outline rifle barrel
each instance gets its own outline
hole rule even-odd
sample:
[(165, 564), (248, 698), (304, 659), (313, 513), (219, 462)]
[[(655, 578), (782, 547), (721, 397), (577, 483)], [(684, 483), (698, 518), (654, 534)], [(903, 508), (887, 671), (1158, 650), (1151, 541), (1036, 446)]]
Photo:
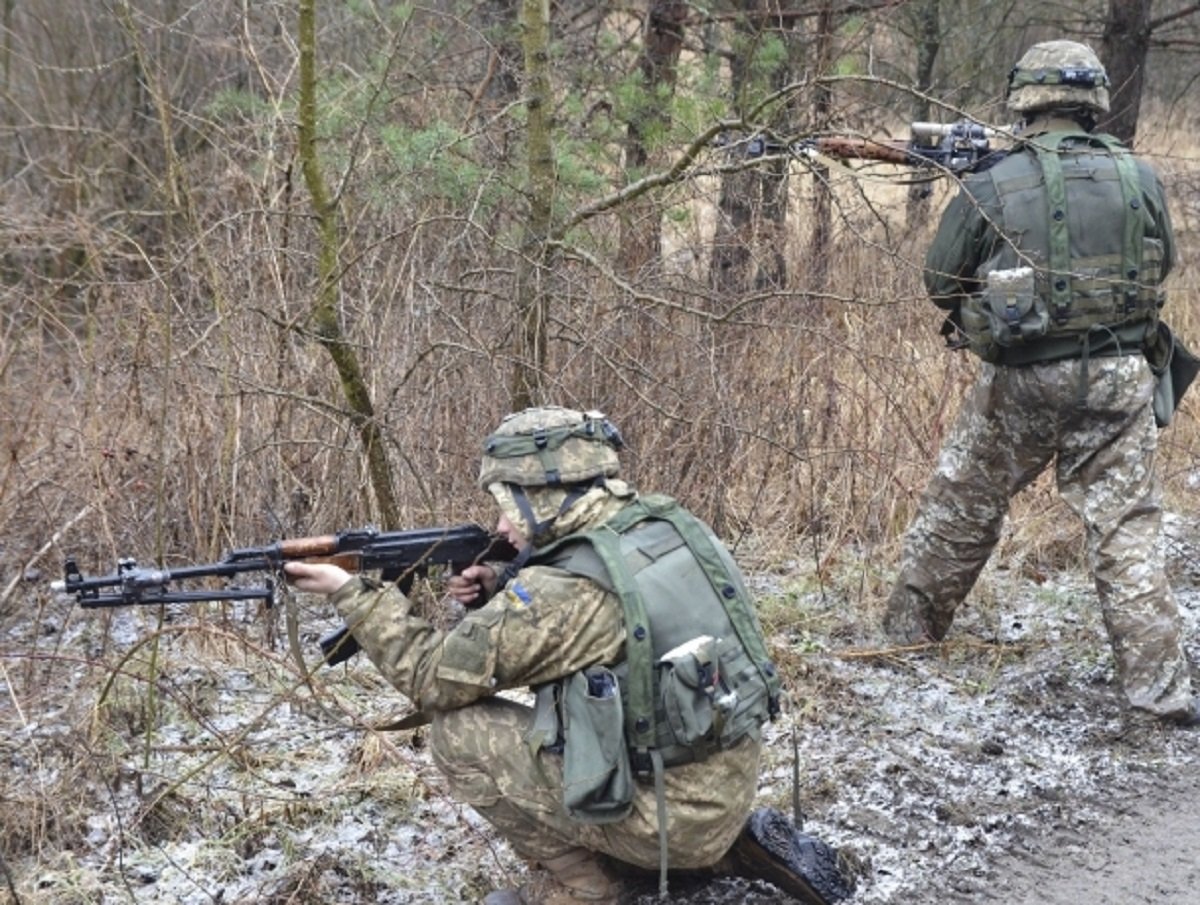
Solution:
[[(398, 581), (401, 586), (434, 565), (449, 566), (457, 570), (486, 558), (496, 560), (514, 560), (518, 554), (511, 544), (476, 525), (461, 526), (381, 533), (371, 528), (273, 542), (264, 546), (234, 549), (218, 562), (172, 568), (141, 568), (130, 558), (119, 559), (116, 571), (106, 576), (84, 577), (71, 556), (65, 562), (63, 579), (52, 583), (52, 590), (74, 595), (78, 604), (86, 609), (179, 603), (262, 599), (270, 607), (276, 586), (270, 576), (258, 587), (174, 588), (178, 584), (209, 578), (228, 579), (247, 572), (277, 573), (285, 561), (302, 560), (335, 563), (350, 572), (382, 570), (384, 579)], [(342, 662), (358, 651), (358, 643), (346, 627), (321, 644), (329, 665)]]
[(142, 568), (133, 559), (119, 559), (116, 572), (102, 576), (83, 576), (72, 557), (66, 560), (63, 579), (51, 583), (54, 592), (74, 594), (80, 604), (91, 607), (170, 602), (188, 602), (271, 597), (271, 586), (252, 588), (169, 590), (171, 585), (208, 578), (228, 578), (250, 572), (275, 573), (286, 560), (305, 560), (335, 563), (348, 571), (389, 570), (395, 572), (420, 572), (432, 565), (465, 566), (486, 557), (498, 560), (512, 560), (518, 553), (507, 542), (476, 525), (381, 533), (371, 528), (274, 542), (265, 546), (235, 549), (218, 562), (169, 568)]

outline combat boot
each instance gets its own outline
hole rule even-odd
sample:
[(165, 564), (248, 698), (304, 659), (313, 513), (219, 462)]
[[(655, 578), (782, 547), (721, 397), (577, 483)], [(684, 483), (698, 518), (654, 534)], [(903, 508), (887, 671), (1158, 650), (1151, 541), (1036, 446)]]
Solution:
[(1193, 728), (1200, 727), (1200, 703), (1194, 698), (1185, 710), (1170, 715), (1164, 718), (1166, 722), (1182, 728)]
[(886, 603), (883, 625), (884, 633), (893, 644), (902, 647), (923, 647), (942, 640), (947, 634), (953, 619), (953, 611), (938, 613), (925, 593), (909, 585), (898, 585), (892, 592)]
[(855, 885), (855, 878), (835, 849), (820, 840), (799, 831), (785, 815), (773, 808), (760, 808), (753, 812), (722, 863), (730, 872), (747, 879), (766, 881), (806, 905), (834, 905), (852, 895)]
[(540, 861), (552, 882), (546, 884), (537, 901), (538, 905), (582, 905), (586, 903), (618, 903), (622, 887), (620, 883), (609, 875), (599, 854), (583, 848), (574, 848), (557, 857)]
[(1164, 713), (1158, 713), (1138, 708), (1126, 708), (1123, 713), (1122, 736), (1137, 735), (1150, 731), (1167, 727), (1194, 729), (1200, 726), (1200, 702), (1194, 697), (1185, 707)]
[(491, 892), (483, 899), (481, 905), (526, 905), (526, 900), (520, 891), (515, 889), (503, 889)]

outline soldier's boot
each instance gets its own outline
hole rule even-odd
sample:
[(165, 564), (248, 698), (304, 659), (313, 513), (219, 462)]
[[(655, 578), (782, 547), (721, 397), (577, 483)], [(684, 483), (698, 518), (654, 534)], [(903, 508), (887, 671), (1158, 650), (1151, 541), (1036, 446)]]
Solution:
[(1157, 713), (1146, 710), (1131, 708), (1125, 711), (1124, 720), (1126, 730), (1138, 730), (1165, 726), (1192, 729), (1200, 727), (1200, 700), (1192, 699), (1186, 706), (1172, 711)]
[(722, 869), (747, 879), (766, 881), (806, 905), (834, 905), (853, 894), (856, 879), (847, 861), (831, 846), (796, 829), (791, 820), (773, 808), (759, 808), (751, 814), (745, 826), (721, 864)]
[(893, 644), (903, 647), (924, 645), (942, 640), (948, 632), (953, 616), (953, 612), (938, 614), (934, 609), (927, 595), (915, 587), (897, 584), (886, 603), (883, 625), (884, 633)]
[(601, 857), (595, 853), (583, 848), (574, 848), (561, 855), (540, 861), (552, 880), (540, 893), (540, 898), (536, 899), (538, 905), (582, 905), (586, 903), (618, 903), (622, 888), (621, 884), (608, 873)]
[(1195, 728), (1200, 727), (1200, 702), (1193, 700), (1184, 712), (1172, 716), (1168, 718), (1169, 722), (1179, 727), (1186, 728)]
[(483, 899), (481, 905), (526, 905), (526, 900), (520, 891), (515, 889), (503, 889), (491, 892)]

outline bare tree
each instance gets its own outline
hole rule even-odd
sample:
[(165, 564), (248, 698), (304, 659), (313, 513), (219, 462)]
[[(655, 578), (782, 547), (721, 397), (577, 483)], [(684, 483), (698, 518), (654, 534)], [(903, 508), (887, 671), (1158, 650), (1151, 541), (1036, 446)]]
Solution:
[(395, 527), (399, 521), (390, 465), (369, 389), (355, 349), (343, 335), (338, 314), (339, 282), (339, 235), (336, 200), (332, 198), (326, 185), (317, 148), (317, 104), (315, 0), (300, 0), (298, 25), (299, 49), (299, 152), (306, 185), (309, 191), (320, 235), (316, 293), (311, 314), (317, 339), (328, 352), (337, 370), (353, 423), (358, 430), (381, 518), (386, 527)]
[[(732, 295), (756, 288), (783, 286), (786, 282), (786, 263), (783, 255), (786, 212), (787, 162), (778, 160), (766, 166), (728, 173), (722, 180), (718, 208), (718, 218), (709, 269), (709, 285), (720, 295)], [(730, 84), (735, 106), (741, 108), (756, 91), (760, 91), (757, 56), (765, 41), (780, 38), (779, 18), (764, 6), (763, 0), (739, 0), (737, 7), (740, 13), (733, 21), (734, 40), (730, 60)], [(786, 55), (778, 58), (765, 78), (772, 89), (782, 86), (790, 73)]]
[[(684, 36), (684, 23), (689, 12), (689, 4), (680, 0), (651, 0), (644, 19), (643, 43), (637, 64), (642, 84), (640, 108), (629, 120), (625, 150), (625, 171), (637, 178), (651, 160), (650, 143), (662, 134), (670, 122), (669, 105), (675, 91), (676, 73)], [(622, 216), (622, 225), (620, 262), (625, 273), (635, 274), (648, 263), (657, 260), (661, 252), (661, 228), (657, 204), (635, 203)]]
[(1153, 0), (1109, 0), (1100, 53), (1111, 82), (1110, 95), (1111, 112), (1099, 122), (1100, 127), (1130, 145), (1134, 144), (1145, 92), (1148, 56), (1153, 46), (1168, 48), (1176, 44), (1185, 48), (1190, 56), (1196, 42), (1194, 34), (1186, 30), (1180, 34), (1168, 34), (1169, 30), (1184, 26), (1200, 12), (1200, 3), (1188, 3), (1180, 5), (1155, 16)]
[(550, 0), (522, 0), (522, 19), (526, 88), (527, 128), (526, 138), (527, 154), (526, 190), (528, 209), (517, 271), (517, 305), (518, 321), (517, 352), (511, 387), (512, 406), (518, 410), (540, 401), (548, 357), (547, 338), (549, 310), (549, 293), (547, 288), (549, 244), (552, 226), (555, 183), (552, 134), (554, 101), (550, 71)]
[[(932, 112), (928, 94), (933, 84), (934, 69), (941, 46), (942, 35), (940, 17), (940, 0), (917, 0), (910, 9), (914, 25), (914, 42), (916, 46), (917, 56), (914, 84), (918, 93), (913, 96), (913, 118), (918, 121), (930, 119)], [(927, 207), (929, 194), (924, 185), (919, 184), (909, 187), (906, 212), (908, 222), (913, 225), (926, 215), (923, 208)]]
[[(828, 182), (828, 167), (815, 166), (813, 170), (815, 178), (811, 214), (813, 226), (809, 246), (809, 258), (812, 268), (810, 276), (814, 288), (820, 290), (826, 287), (829, 271), (831, 235), (832, 195)], [(821, 6), (816, 22), (815, 68), (819, 73), (829, 69), (833, 53), (834, 27), (834, 4), (827, 0)], [(832, 112), (833, 102), (832, 89), (826, 85), (819, 85), (814, 95), (813, 114), (815, 123), (819, 127), (827, 122)]]
[(1101, 55), (1111, 82), (1110, 95), (1111, 112), (1100, 122), (1100, 127), (1127, 144), (1132, 145), (1136, 134), (1142, 100), (1146, 61), (1151, 37), (1151, 15), (1152, 0), (1110, 0), (1103, 34)]

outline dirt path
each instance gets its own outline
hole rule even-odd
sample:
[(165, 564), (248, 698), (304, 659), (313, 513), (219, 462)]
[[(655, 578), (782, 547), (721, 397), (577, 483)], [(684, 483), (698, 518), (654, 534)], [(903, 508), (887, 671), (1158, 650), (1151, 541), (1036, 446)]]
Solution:
[[(870, 866), (851, 905), (963, 905), (1002, 901), (1006, 905), (1196, 905), (1200, 898), (1200, 731), (1161, 727), (1130, 728), (1093, 593), (1084, 580), (1032, 587), (1009, 584), (999, 609), (968, 608), (947, 645), (925, 655), (864, 657), (849, 654), (812, 660), (806, 682), (821, 689), (821, 704), (805, 726), (803, 797), (813, 833), (864, 858)], [(1192, 583), (1176, 586), (1192, 661), (1200, 664), (1200, 594)], [(784, 763), (777, 761), (767, 773), (764, 792), (783, 802), (789, 785)]]
[(1194, 905), (1200, 898), (1200, 769), (1193, 766), (1171, 778), (1155, 777), (1147, 794), (1121, 802), (1118, 811), (1098, 825), (1094, 836), (1081, 838), (1073, 832), (1052, 833), (1036, 846), (996, 863), (997, 881), (993, 892), (983, 901), (1002, 901), (1012, 905), (1140, 905)]

